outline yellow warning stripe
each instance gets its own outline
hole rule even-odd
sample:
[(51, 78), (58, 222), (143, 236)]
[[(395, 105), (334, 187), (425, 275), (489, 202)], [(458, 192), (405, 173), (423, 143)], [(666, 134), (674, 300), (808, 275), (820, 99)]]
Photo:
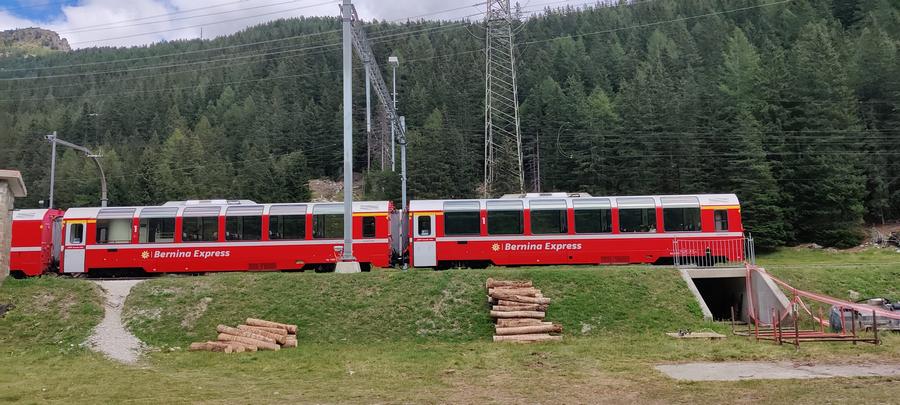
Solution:
[(355, 213), (354, 212), (353, 217), (386, 217), (390, 214), (386, 213)]
[(740, 205), (719, 205), (717, 206), (703, 206), (702, 209), (705, 210), (717, 210), (740, 209)]

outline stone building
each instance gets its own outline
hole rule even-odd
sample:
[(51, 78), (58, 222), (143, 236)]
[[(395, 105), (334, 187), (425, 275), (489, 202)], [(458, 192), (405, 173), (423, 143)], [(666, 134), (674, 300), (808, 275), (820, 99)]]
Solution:
[(11, 239), (12, 211), (14, 207), (14, 199), (25, 197), (27, 193), (27, 190), (19, 172), (14, 170), (0, 170), (0, 285), (9, 273), (9, 266)]

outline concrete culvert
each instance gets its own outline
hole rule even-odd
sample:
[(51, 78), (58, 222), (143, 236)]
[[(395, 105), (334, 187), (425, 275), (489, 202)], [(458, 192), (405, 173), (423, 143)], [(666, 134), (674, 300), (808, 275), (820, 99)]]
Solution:
[(760, 319), (764, 324), (771, 323), (772, 319), (771, 310), (775, 310), (782, 314), (786, 313), (790, 305), (789, 300), (771, 279), (763, 274), (751, 278), (751, 297), (747, 290), (746, 270), (742, 268), (716, 268), (712, 269), (682, 269), (681, 274), (701, 308), (705, 319), (713, 320), (730, 321), (733, 307), (736, 321), (751, 322), (751, 302)]

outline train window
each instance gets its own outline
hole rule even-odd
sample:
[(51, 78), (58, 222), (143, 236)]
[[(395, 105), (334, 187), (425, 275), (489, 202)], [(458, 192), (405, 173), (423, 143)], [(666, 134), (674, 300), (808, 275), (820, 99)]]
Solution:
[(262, 216), (231, 216), (226, 218), (226, 225), (225, 234), (226, 240), (261, 240), (262, 228)]
[(132, 219), (128, 218), (118, 218), (116, 219), (98, 219), (96, 223), (96, 243), (101, 244), (131, 243), (131, 235)]
[(306, 215), (270, 215), (269, 220), (269, 238), (275, 240), (288, 240), (305, 239), (306, 233)]
[(431, 215), (423, 215), (418, 217), (418, 236), (423, 236), (427, 237), (432, 235), (431, 226)]
[(533, 234), (563, 234), (568, 232), (566, 200), (533, 200), (529, 203), (530, 213), (531, 230)]
[(620, 232), (656, 232), (656, 215), (655, 208), (635, 208), (623, 209), (619, 208), (619, 214)]
[(83, 243), (84, 224), (72, 224), (69, 228), (69, 243), (79, 245)]
[(363, 238), (374, 238), (376, 235), (376, 221), (374, 216), (366, 216), (362, 218), (362, 234)]
[(444, 203), (444, 233), (446, 236), (461, 235), (480, 235), (480, 206), (478, 201), (448, 201)]
[(575, 233), (608, 233), (612, 232), (612, 225), (611, 204), (608, 199), (573, 199)]
[(729, 231), (728, 218), (728, 214), (727, 210), (714, 210), (715, 231)]
[(700, 231), (700, 207), (670, 208), (663, 207), (664, 230), (668, 232), (695, 232)]
[(140, 219), (139, 236), (139, 243), (161, 243), (174, 242), (175, 224), (175, 218), (142, 218)]
[(313, 208), (313, 237), (319, 239), (338, 239), (343, 237), (344, 215), (343, 204), (316, 204)]
[(214, 241), (218, 241), (218, 216), (214, 217), (184, 217), (182, 220), (182, 240), (185, 242)]
[(488, 234), (495, 235), (500, 235), (521, 234), (524, 232), (523, 217), (523, 205), (521, 201), (487, 201), (487, 228)]

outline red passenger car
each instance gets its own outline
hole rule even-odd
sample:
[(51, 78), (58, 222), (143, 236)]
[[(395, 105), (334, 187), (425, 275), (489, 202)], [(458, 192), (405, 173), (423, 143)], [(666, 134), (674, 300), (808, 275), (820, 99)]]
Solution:
[(14, 211), (12, 221), (12, 233), (10, 263), (10, 274), (16, 277), (34, 276), (42, 274), (56, 266), (59, 258), (60, 220), (64, 211), (52, 209), (28, 209)]
[(592, 197), (586, 194), (544, 193), (512, 196), (489, 200), (422, 200), (410, 202), (411, 264), (416, 267), (483, 266), (491, 265), (591, 264), (665, 263), (673, 261), (679, 241), (695, 242), (680, 249), (680, 257), (710, 258), (725, 261), (744, 261), (743, 236), (739, 202), (734, 194), (607, 197)]
[[(65, 273), (111, 273), (128, 270), (152, 273), (167, 272), (252, 271), (330, 269), (341, 255), (343, 230), (343, 205), (339, 203), (258, 204), (245, 200), (213, 200), (204, 201), (171, 202), (160, 206), (139, 207), (73, 208), (66, 211), (63, 221), (64, 226), (61, 271)], [(390, 231), (391, 202), (355, 202), (353, 208), (353, 253), (364, 269), (374, 266), (386, 267), (391, 264)]]

